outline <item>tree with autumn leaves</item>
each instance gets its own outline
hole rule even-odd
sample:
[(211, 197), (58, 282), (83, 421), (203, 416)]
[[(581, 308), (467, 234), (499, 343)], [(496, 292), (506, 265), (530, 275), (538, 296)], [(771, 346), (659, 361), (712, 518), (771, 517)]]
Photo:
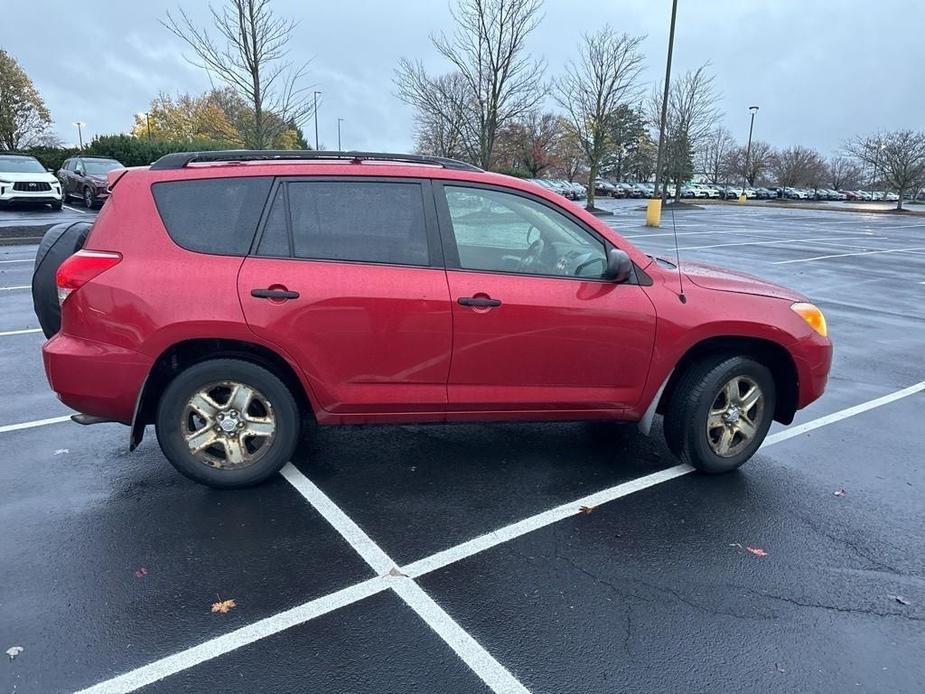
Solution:
[(16, 60), (4, 50), (0, 48), (0, 150), (17, 150), (40, 145), (52, 144), (53, 137), (49, 131), (52, 121), (48, 108), (29, 77)]

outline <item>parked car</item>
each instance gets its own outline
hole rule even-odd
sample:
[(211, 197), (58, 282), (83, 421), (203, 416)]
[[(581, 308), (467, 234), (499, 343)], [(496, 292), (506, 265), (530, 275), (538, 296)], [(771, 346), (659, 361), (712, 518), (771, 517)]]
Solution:
[(886, 192), (883, 198), (885, 201), (898, 202), (899, 198), (898, 194), (894, 192)]
[(602, 179), (598, 179), (594, 181), (595, 193), (601, 195), (610, 195), (614, 189), (614, 185), (608, 181)]
[(100, 205), (108, 198), (107, 175), (110, 171), (125, 167), (115, 159), (107, 158), (86, 156), (82, 155), (65, 160), (57, 174), (61, 187), (63, 201), (67, 202), (72, 197), (80, 199), (85, 207), (90, 208)]
[(627, 198), (632, 197), (633, 188), (631, 184), (623, 182), (616, 184), (612, 193), (612, 196), (616, 198)]
[(14, 203), (26, 203), (49, 204), (53, 209), (60, 210), (62, 205), (60, 184), (53, 174), (49, 171), (33, 156), (4, 151), (0, 153), (0, 205), (5, 206)]
[(789, 424), (795, 412), (822, 395), (833, 354), (822, 313), (801, 294), (735, 271), (685, 262), (682, 301), (678, 266), (646, 255), (611, 227), (543, 187), (449, 160), (407, 155), (230, 151), (168, 154), (149, 167), (115, 170), (108, 175), (113, 202), (92, 226), (83, 248), (57, 267), (56, 287), (35, 286), (35, 295), (56, 291), (61, 303), (61, 328), (42, 348), (49, 384), (80, 422), (113, 421), (129, 425), (131, 449), (153, 423), (162, 451), (175, 468), (194, 480), (217, 487), (241, 487), (266, 479), (290, 460), (307, 418), (321, 425), (416, 422), (598, 419), (639, 422), (644, 431), (660, 411), (669, 448), (683, 461), (708, 474), (734, 470), (756, 453), (774, 419)]

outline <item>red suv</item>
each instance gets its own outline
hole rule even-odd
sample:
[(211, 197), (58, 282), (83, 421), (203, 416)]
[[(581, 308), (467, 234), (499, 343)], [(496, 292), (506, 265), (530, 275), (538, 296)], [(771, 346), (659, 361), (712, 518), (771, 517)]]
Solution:
[(796, 410), (818, 398), (825, 387), (832, 351), (822, 313), (799, 294), (737, 272), (686, 263), (682, 278), (675, 264), (645, 255), (604, 223), (537, 185), (436, 157), (359, 153), (235, 152), (168, 154), (149, 167), (111, 172), (109, 197), (81, 250), (60, 264), (56, 278), (61, 314), (61, 330), (42, 347), (49, 383), (80, 422), (115, 421), (130, 425), (132, 449), (152, 422), (165, 457), (182, 473), (209, 486), (234, 487), (257, 483), (280, 469), (294, 452), (305, 419), (330, 424), (592, 419), (639, 422), (646, 434), (656, 413), (663, 414), (667, 444), (680, 459), (709, 474), (735, 469), (757, 451), (773, 420), (790, 423)]

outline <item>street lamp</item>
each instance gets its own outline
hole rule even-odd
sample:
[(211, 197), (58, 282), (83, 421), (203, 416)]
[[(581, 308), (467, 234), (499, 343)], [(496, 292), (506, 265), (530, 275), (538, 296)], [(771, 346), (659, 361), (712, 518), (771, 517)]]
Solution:
[(313, 99), (314, 103), (313, 107), (314, 115), (315, 139), (315, 150), (317, 151), (319, 148), (318, 123), (318, 112), (317, 95), (324, 93), (320, 91), (313, 91)]
[(739, 198), (739, 203), (744, 203), (747, 198), (745, 192), (750, 164), (750, 153), (752, 141), (752, 136), (755, 116), (759, 109), (759, 106), (750, 106), (749, 110), (751, 114), (751, 118), (746, 156), (745, 169), (743, 175), (743, 186)]
[(341, 140), (341, 125), (344, 119), (339, 117), (337, 120), (338, 147), (338, 151), (342, 151)]
[(672, 9), (670, 26), (663, 99), (661, 111), (658, 149), (655, 173), (655, 198), (649, 200), (647, 205), (646, 226), (660, 227), (661, 207), (665, 191), (659, 192), (659, 183), (661, 174), (667, 116), (667, 110), (674, 37), (677, 6), (677, 0), (672, 0)]
[(144, 117), (146, 123), (147, 133), (147, 139), (151, 140), (151, 133), (150, 112), (140, 112), (136, 113), (136, 117), (140, 119), (140, 118)]
[(82, 128), (87, 124), (79, 121), (72, 124), (77, 127), (78, 131), (79, 143), (79, 148), (82, 152), (83, 149)]

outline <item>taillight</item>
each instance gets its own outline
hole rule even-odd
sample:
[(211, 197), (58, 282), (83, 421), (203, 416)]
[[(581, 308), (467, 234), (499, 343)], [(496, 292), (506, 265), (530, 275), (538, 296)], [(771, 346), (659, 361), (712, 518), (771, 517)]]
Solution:
[(63, 304), (64, 300), (73, 292), (103, 272), (117, 265), (122, 259), (121, 254), (115, 252), (86, 250), (80, 250), (63, 262), (56, 272), (56, 281), (59, 304)]

